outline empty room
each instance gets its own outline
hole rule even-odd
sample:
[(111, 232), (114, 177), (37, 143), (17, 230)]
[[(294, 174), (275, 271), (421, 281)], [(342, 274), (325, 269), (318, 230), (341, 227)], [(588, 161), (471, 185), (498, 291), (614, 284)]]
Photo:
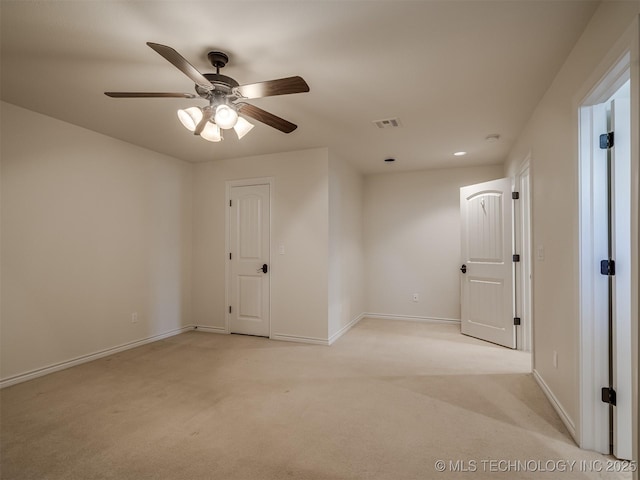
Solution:
[(555, 0), (124, 1), (0, 0), (0, 479), (392, 479), (471, 478), (638, 479), (638, 260), (640, 116), (640, 3), (636, 1)]

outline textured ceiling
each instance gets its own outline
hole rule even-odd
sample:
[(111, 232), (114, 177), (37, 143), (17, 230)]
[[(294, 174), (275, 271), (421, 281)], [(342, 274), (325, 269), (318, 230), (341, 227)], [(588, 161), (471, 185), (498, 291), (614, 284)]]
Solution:
[[(299, 1), (5, 1), (1, 2), (1, 95), (5, 101), (174, 157), (195, 162), (326, 146), (340, 158), (347, 159), (366, 173), (501, 163), (599, 3), (579, 0), (559, 1)], [(203, 99), (111, 99), (103, 91), (160, 91), (193, 92), (193, 82), (146, 45), (147, 40), (172, 46), (204, 74), (213, 70), (205, 55), (212, 49), (226, 51), (232, 59), (222, 72), (242, 84), (296, 75), (304, 77), (311, 89), (310, 93), (253, 100), (256, 105), (299, 125), (296, 131), (287, 135), (259, 123), (242, 141), (228, 133), (223, 143), (211, 143), (193, 136), (179, 124), (175, 111), (181, 107), (207, 104)], [(372, 121), (397, 116), (403, 125), (396, 129), (377, 129)], [(500, 142), (486, 143), (486, 135), (500, 133)], [(452, 157), (457, 150), (470, 152), (465, 157)], [(384, 157), (398, 158), (393, 165), (383, 163)]]

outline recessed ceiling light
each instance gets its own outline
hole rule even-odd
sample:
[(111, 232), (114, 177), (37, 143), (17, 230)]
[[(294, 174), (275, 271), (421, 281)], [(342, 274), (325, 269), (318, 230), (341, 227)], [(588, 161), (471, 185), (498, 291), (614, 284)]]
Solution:
[(467, 154), (467, 152), (463, 151), (459, 151), (452, 154), (455, 156), (463, 156)]

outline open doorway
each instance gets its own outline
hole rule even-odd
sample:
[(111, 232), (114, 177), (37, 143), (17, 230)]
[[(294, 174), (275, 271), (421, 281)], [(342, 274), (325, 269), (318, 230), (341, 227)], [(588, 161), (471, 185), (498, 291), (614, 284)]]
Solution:
[(627, 52), (580, 107), (580, 314), (581, 446), (624, 459), (632, 459), (632, 347), (631, 343), (632, 293), (632, 216), (638, 213), (631, 200), (632, 180), (631, 169), (630, 56)]

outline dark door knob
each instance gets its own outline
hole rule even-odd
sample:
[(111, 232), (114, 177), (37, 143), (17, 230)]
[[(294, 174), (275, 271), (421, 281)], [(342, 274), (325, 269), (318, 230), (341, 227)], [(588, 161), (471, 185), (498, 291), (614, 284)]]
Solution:
[(460, 269), (460, 271), (464, 274), (466, 274), (467, 270), (467, 268), (466, 264), (463, 264)]
[(268, 268), (267, 264), (263, 264), (263, 266), (258, 268), (257, 271), (257, 273), (259, 273), (261, 272), (266, 274), (268, 272)]

